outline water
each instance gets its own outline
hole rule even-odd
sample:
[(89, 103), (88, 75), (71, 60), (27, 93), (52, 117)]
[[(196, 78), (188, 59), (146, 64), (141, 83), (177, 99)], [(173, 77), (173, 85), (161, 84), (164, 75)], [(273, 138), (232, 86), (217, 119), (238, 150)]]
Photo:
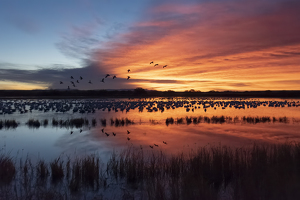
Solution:
[[(14, 120), (19, 123), (18, 127), (8, 129), (4, 127), (0, 130), (0, 152), (13, 156), (22, 157), (29, 156), (32, 160), (39, 159), (51, 160), (60, 156), (69, 156), (74, 157), (93, 154), (99, 155), (104, 161), (108, 159), (113, 151), (120, 151), (126, 147), (141, 148), (146, 151), (161, 150), (173, 154), (187, 150), (194, 149), (200, 146), (213, 145), (246, 146), (258, 142), (275, 143), (280, 142), (299, 141), (300, 133), (300, 104), (298, 99), (219, 99), (183, 98), (168, 99), (164, 98), (150, 99), (109, 99), (59, 100), (30, 100), (26, 99), (20, 100), (0, 100), (0, 120)], [(82, 127), (62, 126), (52, 126), (52, 119), (65, 121), (76, 118), (86, 118), (90, 123)], [(41, 121), (48, 119), (48, 125), (37, 128), (30, 127), (26, 124), (30, 118)], [(116, 126), (115, 118), (122, 119), (127, 119), (134, 122)], [(173, 118), (174, 122), (165, 124), (167, 118)], [(100, 122), (106, 119), (106, 126)], [(97, 125), (91, 124), (94, 118)], [(213, 116), (217, 116), (218, 120), (214, 121)], [(192, 122), (186, 121), (187, 116)], [(111, 125), (111, 118), (115, 123)], [(218, 121), (223, 116), (223, 121)], [(260, 119), (255, 122), (255, 118)]]

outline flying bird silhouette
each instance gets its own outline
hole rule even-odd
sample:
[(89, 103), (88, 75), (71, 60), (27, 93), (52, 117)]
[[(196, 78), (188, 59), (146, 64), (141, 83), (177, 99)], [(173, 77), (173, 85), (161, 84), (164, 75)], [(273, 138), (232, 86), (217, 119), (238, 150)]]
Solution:
[(158, 65), (159, 64), (155, 64), (154, 67)]
[(60, 84), (63, 84), (62, 80), (61, 82), (60, 80)]
[(128, 75), (127, 80), (130, 79), (130, 75), (129, 77)]
[(88, 83), (92, 84), (91, 79)]
[(129, 74), (130, 70), (130, 69), (127, 70)]
[(113, 79), (117, 78), (114, 74)]
[(78, 83), (79, 83), (78, 79), (77, 82)]
[(153, 60), (152, 62), (149, 63), (152, 64), (153, 64)]
[(104, 83), (104, 78), (100, 81)]
[(130, 134), (130, 131), (127, 130), (127, 134)]
[(106, 78), (111, 75), (107, 74), (106, 74), (105, 78)]
[(80, 75), (80, 80), (82, 80), (83, 79)]
[(167, 65), (164, 65), (163, 68), (167, 67)]
[(74, 79), (72, 75), (71, 78), (72, 79)]

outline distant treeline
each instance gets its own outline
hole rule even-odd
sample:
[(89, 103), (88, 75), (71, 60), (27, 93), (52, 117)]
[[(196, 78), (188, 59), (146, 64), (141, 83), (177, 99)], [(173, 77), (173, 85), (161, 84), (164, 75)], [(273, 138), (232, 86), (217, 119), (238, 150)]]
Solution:
[(48, 90), (0, 90), (0, 98), (23, 98), (21, 97), (32, 98), (38, 97), (45, 98), (70, 98), (74, 97), (79, 98), (84, 98), (88, 97), (95, 98), (107, 97), (120, 98), (129, 98), (136, 97), (140, 98), (155, 97), (226, 97), (237, 98), (241, 97), (250, 98), (258, 97), (263, 98), (300, 98), (300, 90), (269, 91), (271, 90), (265, 91), (221, 91), (223, 92), (215, 91), (203, 92), (194, 90), (190, 90), (182, 92), (177, 92), (170, 90), (166, 91), (146, 90), (142, 88), (137, 88), (133, 90), (56, 90), (52, 89)]

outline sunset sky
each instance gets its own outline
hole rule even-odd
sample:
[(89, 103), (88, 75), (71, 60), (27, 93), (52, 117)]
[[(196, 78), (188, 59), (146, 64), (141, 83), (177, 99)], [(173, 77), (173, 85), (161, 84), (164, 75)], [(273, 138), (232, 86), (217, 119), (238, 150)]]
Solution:
[[(203, 91), (215, 90), (219, 91), (230, 90), (236, 91), (267, 90), (300, 90), (300, 0), (294, 0), (132, 0), (128, 1), (120, 0), (53, 0), (49, 1), (33, 0), (0, 0), (0, 89), (65, 89), (69, 86), (73, 89), (133, 89), (139, 87), (151, 90), (169, 90), (182, 91), (191, 89)], [(81, 83), (75, 83), (76, 87), (72, 87), (70, 75)], [(108, 74), (112, 75), (105, 79), (105, 83), (100, 82)], [(83, 76), (83, 80), (79, 80), (79, 76)], [(112, 80), (113, 75), (118, 77)], [(87, 83), (91, 80), (92, 84)]]

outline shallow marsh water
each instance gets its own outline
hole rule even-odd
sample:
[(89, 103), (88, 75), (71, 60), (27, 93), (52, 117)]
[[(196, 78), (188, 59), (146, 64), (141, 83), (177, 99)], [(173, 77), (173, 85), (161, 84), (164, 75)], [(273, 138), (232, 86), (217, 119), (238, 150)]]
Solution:
[[(49, 160), (65, 155), (73, 157), (84, 155), (98, 154), (104, 162), (108, 159), (113, 151), (120, 151), (128, 147), (137, 148), (142, 148), (147, 151), (160, 150), (174, 154), (187, 150), (196, 149), (200, 146), (211, 145), (248, 146), (256, 142), (273, 143), (291, 141), (300, 141), (300, 104), (298, 99), (223, 99), (179, 98), (170, 99), (164, 98), (150, 99), (97, 99), (75, 100), (1, 100), (0, 120), (4, 121), (13, 119), (18, 122), (18, 127), (8, 129), (4, 127), (0, 130), (0, 153), (8, 154), (12, 156), (23, 157), (28, 156), (33, 160), (41, 158)], [(61, 120), (74, 119), (85, 118), (89, 120), (89, 125), (78, 128), (67, 126), (52, 126), (52, 119)], [(30, 118), (41, 122), (46, 119), (50, 122), (46, 126), (42, 125), (38, 128), (29, 127), (26, 123)], [(243, 117), (253, 118), (269, 117), (270, 121), (265, 122), (259, 121), (252, 123), (243, 119)], [(128, 119), (134, 122), (122, 125), (111, 124), (111, 119), (117, 119)], [(214, 116), (220, 117), (224, 116), (226, 120), (222, 123), (202, 120), (205, 117), (210, 119)], [(188, 123), (185, 117), (194, 118), (202, 117), (200, 123)], [(10, 114), (3, 114), (9, 107), (14, 111)], [(174, 123), (166, 123), (167, 118), (173, 118)], [(95, 127), (91, 123), (93, 118), (97, 121)], [(80, 108), (87, 110), (85, 113), (79, 113)], [(179, 120), (183, 119), (183, 123), (175, 123)], [(106, 120), (106, 125), (102, 124), (101, 120)], [(73, 108), (79, 108), (75, 113)], [(283, 118), (288, 120), (278, 121)]]

